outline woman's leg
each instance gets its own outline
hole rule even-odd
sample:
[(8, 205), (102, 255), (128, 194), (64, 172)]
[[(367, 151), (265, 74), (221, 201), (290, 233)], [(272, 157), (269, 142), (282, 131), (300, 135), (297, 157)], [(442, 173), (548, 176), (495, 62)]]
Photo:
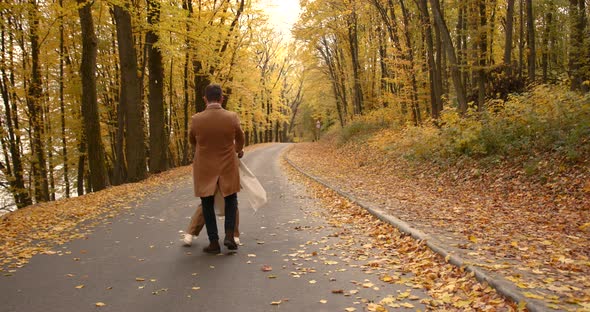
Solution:
[(203, 214), (203, 209), (202, 204), (199, 204), (195, 212), (191, 218), (191, 221), (188, 228), (187, 233), (193, 235), (198, 236), (200, 233), (205, 224), (205, 220)]

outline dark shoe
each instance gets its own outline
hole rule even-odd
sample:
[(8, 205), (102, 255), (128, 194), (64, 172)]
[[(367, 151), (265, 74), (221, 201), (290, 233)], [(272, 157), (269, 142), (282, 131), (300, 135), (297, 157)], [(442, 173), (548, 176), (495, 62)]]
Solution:
[(234, 239), (233, 233), (231, 234), (226, 236), (224, 240), (224, 245), (230, 250), (237, 250), (238, 248), (238, 246)]
[(215, 241), (211, 241), (208, 247), (203, 248), (203, 251), (207, 253), (213, 254), (217, 254), (221, 252), (221, 248), (220, 247), (219, 242)]

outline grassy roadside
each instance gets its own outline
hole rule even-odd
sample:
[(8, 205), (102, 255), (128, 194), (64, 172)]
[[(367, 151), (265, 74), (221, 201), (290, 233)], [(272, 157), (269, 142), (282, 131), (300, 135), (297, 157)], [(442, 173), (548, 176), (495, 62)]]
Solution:
[(370, 202), (432, 235), (442, 238), (474, 264), (502, 274), (517, 285), (528, 297), (544, 300), (550, 307), (572, 311), (590, 309), (590, 204), (590, 100), (546, 87), (540, 87), (503, 105), (502, 110), (462, 119), (448, 111), (440, 127), (400, 127), (384, 122), (388, 116), (367, 116), (341, 131), (329, 134), (319, 143), (297, 145), (289, 156), (297, 165), (366, 201)]

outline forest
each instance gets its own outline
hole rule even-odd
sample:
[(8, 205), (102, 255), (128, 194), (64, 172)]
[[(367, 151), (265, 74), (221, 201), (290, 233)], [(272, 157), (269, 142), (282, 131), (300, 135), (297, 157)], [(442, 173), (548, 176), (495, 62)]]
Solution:
[(297, 97), (300, 75), (286, 42), (265, 24), (266, 17), (248, 1), (158, 1), (82, 1), (61, 0), (57, 1), (16, 1), (0, 2), (1, 71), (0, 90), (2, 94), (1, 139), (3, 152), (0, 163), (2, 187), (11, 196), (2, 202), (3, 208), (18, 207), (101, 190), (109, 186), (142, 180), (148, 175), (193, 162), (188, 140), (187, 129), (191, 116), (205, 108), (202, 91), (211, 82), (221, 83), (224, 87), (227, 108), (238, 112), (249, 144), (273, 141), (285, 141), (289, 130), (291, 106)]
[(239, 113), (248, 144), (313, 140), (318, 121), (322, 132), (340, 131), (343, 140), (370, 129), (396, 128), (394, 140), (411, 147), (411, 157), (425, 158), (465, 155), (477, 157), (548, 148), (575, 162), (587, 158), (590, 133), (590, 37), (588, 0), (301, 0), (302, 13), (292, 31), (293, 39), (285, 38), (267, 25), (267, 17), (249, 0), (46, 0), (16, 0), (0, 2), (0, 71), (2, 156), (0, 160), (1, 185), (9, 196), (0, 204), (5, 207), (23, 207), (36, 203), (98, 191), (112, 185), (139, 181), (151, 174), (191, 163), (192, 157), (186, 135), (190, 116), (205, 109), (201, 90), (212, 81), (223, 85), (228, 109)]

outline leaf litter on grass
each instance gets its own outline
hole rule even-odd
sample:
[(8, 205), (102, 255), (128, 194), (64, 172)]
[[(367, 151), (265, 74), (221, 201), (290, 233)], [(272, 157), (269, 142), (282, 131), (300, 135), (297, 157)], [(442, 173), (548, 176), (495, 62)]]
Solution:
[(442, 240), (472, 264), (503, 275), (524, 289), (535, 289), (545, 302), (561, 309), (576, 311), (585, 307), (590, 301), (590, 236), (585, 226), (590, 220), (590, 194), (569, 189), (583, 184), (584, 173), (563, 173), (558, 183), (544, 185), (525, 179), (514, 166), (487, 171), (464, 162), (461, 168), (449, 168), (445, 171), (433, 166), (418, 167), (373, 145), (353, 143), (338, 148), (329, 142), (297, 144), (288, 154), (288, 158), (298, 166), (375, 207), (379, 208)]
[[(310, 246), (326, 244), (325, 248), (319, 248), (312, 253), (303, 249), (288, 255), (294, 259), (310, 259), (339, 254), (339, 263), (330, 265), (325, 261), (321, 262), (333, 271), (347, 270), (342, 267), (361, 269), (368, 275), (367, 280), (350, 282), (358, 287), (352, 290), (332, 289), (325, 291), (336, 295), (355, 296), (367, 310), (385, 311), (402, 307), (415, 308), (415, 302), (425, 305), (428, 310), (447, 311), (517, 311), (516, 304), (503, 297), (488, 285), (478, 282), (473, 275), (447, 263), (444, 258), (430, 250), (423, 242), (417, 241), (402, 233), (392, 226), (379, 220), (357, 205), (295, 171), (287, 164), (283, 164), (292, 180), (304, 185), (311, 197), (318, 200), (323, 210), (313, 218), (321, 217), (336, 232), (328, 236), (337, 240), (320, 239), (316, 242), (309, 242)], [(376, 279), (386, 284), (391, 283), (408, 287), (405, 291), (397, 294), (383, 295), (389, 288), (380, 288), (375, 285)], [(383, 303), (357, 296), (371, 295), (375, 290), (383, 299)], [(422, 299), (414, 294), (414, 290), (424, 292), (429, 296)], [(291, 273), (298, 275), (305, 274), (304, 270)], [(330, 268), (334, 265), (341, 268)]]

